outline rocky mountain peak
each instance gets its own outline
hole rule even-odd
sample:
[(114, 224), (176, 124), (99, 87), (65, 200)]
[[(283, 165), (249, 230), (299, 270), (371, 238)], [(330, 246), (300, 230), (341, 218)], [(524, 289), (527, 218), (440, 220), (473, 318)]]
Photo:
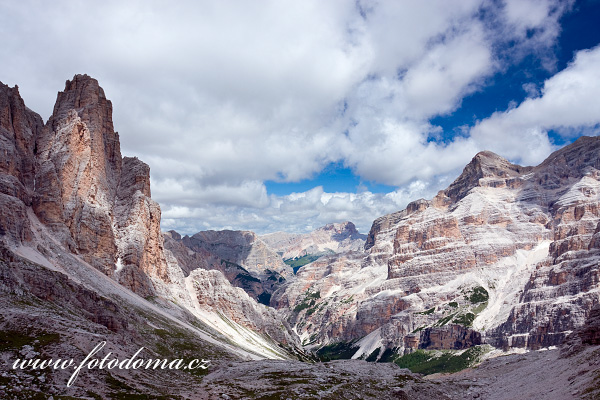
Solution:
[[(118, 133), (114, 131), (112, 116), (112, 102), (106, 98), (104, 91), (100, 86), (97, 80), (87, 75), (75, 75), (72, 80), (66, 80), (64, 91), (58, 93), (53, 113), (47, 124), (48, 129), (55, 132), (60, 130), (66, 125), (74, 125), (79, 135), (79, 141), (89, 147), (92, 153), (96, 153), (99, 158), (103, 159), (100, 166), (106, 176), (109, 180), (116, 179), (120, 173), (121, 163), (120, 143)], [(43, 135), (50, 138), (50, 135)]]
[[(422, 199), (409, 204), (405, 210), (381, 217), (374, 222), (365, 248), (368, 254), (364, 267), (388, 265), (387, 281), (378, 288), (369, 289), (370, 293), (387, 290), (396, 301), (411, 300), (411, 294), (418, 294), (430, 315), (443, 311), (432, 319), (436, 323), (455, 314), (459, 310), (443, 308), (454, 294), (458, 290), (468, 291), (466, 283), (484, 288), (497, 304), (478, 315), (471, 312), (473, 328), (486, 330), (487, 342), (502, 347), (524, 347), (535, 349), (559, 344), (573, 328), (581, 325), (598, 299), (597, 291), (600, 227), (598, 205), (600, 189), (600, 137), (584, 137), (557, 151), (536, 167), (523, 167), (513, 164), (491, 152), (482, 152), (476, 155), (457, 179), (430, 202)], [(397, 309), (396, 321), (381, 323), (381, 332), (411, 331), (424, 325), (420, 320), (423, 310), (416, 314)], [(358, 307), (365, 309), (364, 315), (376, 315), (370, 311), (379, 304), (375, 295), (371, 300), (362, 300)], [(359, 319), (363, 314), (357, 312), (357, 325), (375, 327)], [(438, 291), (440, 298), (437, 303), (431, 301), (433, 291)]]
[(40, 116), (27, 108), (22, 98), (16, 85), (12, 88), (0, 82), (0, 126), (3, 148), (4, 152), (3, 156), (4, 160), (0, 167), (0, 171), (5, 171), (19, 179), (30, 191), (33, 186), (33, 173), (34, 167), (31, 161), (34, 149), (28, 145), (33, 142), (35, 137), (43, 126), (43, 122)]
[(352, 222), (347, 221), (340, 223), (331, 223), (305, 234), (291, 234), (283, 232), (277, 232), (261, 236), (261, 239), (272, 249), (280, 253), (284, 259), (289, 259), (302, 257), (308, 255), (322, 255), (328, 253), (339, 253), (347, 251), (361, 251), (367, 236), (359, 233)]
[(119, 138), (113, 127), (111, 103), (96, 80), (87, 75), (76, 75), (66, 82), (64, 91), (58, 93), (53, 113), (45, 125), (39, 116), (26, 107), (16, 88), (0, 85), (0, 142), (4, 154), (3, 161), (0, 165), (0, 206), (8, 212), (0, 218), (0, 234), (8, 238), (7, 242), (18, 245), (33, 240), (29, 211), (30, 207), (41, 223), (48, 227), (57, 241), (91, 265), (141, 295), (152, 295), (154, 289), (149, 277), (167, 280), (162, 236), (160, 232), (160, 206), (150, 199), (149, 166), (136, 158), (121, 156)]
[(86, 108), (95, 108), (99, 107), (104, 108), (108, 104), (112, 113), (112, 105), (110, 101), (106, 99), (104, 91), (100, 86), (97, 80), (87, 75), (78, 74), (74, 76), (72, 80), (66, 80), (64, 91), (58, 93), (53, 114), (54, 117), (63, 117), (69, 110), (78, 110)]
[(587, 136), (582, 136), (570, 145), (564, 147), (554, 152), (536, 168), (536, 170), (543, 169), (548, 166), (554, 164), (560, 164), (564, 163), (572, 167), (576, 167), (580, 165), (590, 166), (594, 166), (598, 167), (598, 161), (600, 158), (600, 137), (598, 136), (591, 137)]
[(191, 237), (184, 237), (182, 240), (185, 245), (194, 251), (203, 250), (209, 252), (222, 260), (242, 266), (247, 269), (250, 273), (260, 276), (264, 274), (267, 269), (277, 272), (287, 277), (292, 275), (291, 269), (283, 263), (280, 257), (265, 244), (254, 232), (248, 231), (240, 231), (226, 230), (218, 231), (210, 230), (198, 232)]
[(524, 168), (518, 165), (513, 164), (504, 158), (490, 151), (481, 151), (475, 155), (469, 164), (464, 168), (463, 172), (455, 182), (462, 181), (467, 181), (474, 178), (479, 178), (506, 177), (510, 175), (514, 176), (522, 172)]
[(83, 256), (85, 260), (108, 274), (114, 269), (116, 247), (113, 229), (113, 209), (121, 176), (122, 160), (118, 135), (113, 129), (112, 116), (112, 104), (106, 98), (97, 81), (86, 75), (76, 75), (72, 81), (67, 81), (64, 92), (59, 92), (53, 113), (41, 134), (37, 136), (35, 144), (37, 163), (36, 180), (37, 184), (33, 207), (35, 212), (43, 223), (50, 225), (66, 245)]
[(178, 241), (182, 239), (182, 238), (181, 234), (180, 234), (174, 230), (170, 230), (167, 232), (163, 234), (171, 238), (176, 241)]
[(447, 203), (448, 198), (454, 203), (465, 197), (470, 190), (482, 184), (482, 180), (504, 180), (513, 178), (531, 169), (531, 167), (523, 167), (512, 163), (500, 156), (490, 151), (483, 151), (478, 153), (464, 169), (462, 173), (447, 189), (440, 192), (436, 198), (437, 202)]
[(184, 274), (190, 275), (195, 269), (217, 270), (233, 285), (246, 291), (249, 296), (264, 304), (269, 304), (270, 296), (278, 285), (294, 274), (290, 266), (286, 265), (278, 254), (267, 246), (254, 232), (226, 230), (218, 231), (211, 230), (198, 232), (192, 236), (183, 236), (172, 230), (163, 234), (165, 241), (165, 248), (172, 253), (177, 260)]
[(3, 102), (3, 111), (0, 115), (2, 119), (0, 121), (5, 129), (9, 127), (9, 124), (7, 124), (8, 119), (10, 115), (7, 111), (11, 110), (4, 108), (9, 105), (9, 103), (22, 105), (24, 108), (24, 102), (20, 95), (18, 86), (16, 85), (12, 88), (4, 83), (0, 82), (0, 95)]
[(587, 174), (591, 174), (597, 178), (597, 174), (600, 169), (600, 137), (584, 137), (578, 139), (570, 145), (558, 150), (550, 155), (547, 159), (534, 169), (536, 180), (544, 189), (556, 190), (570, 180), (581, 178)]

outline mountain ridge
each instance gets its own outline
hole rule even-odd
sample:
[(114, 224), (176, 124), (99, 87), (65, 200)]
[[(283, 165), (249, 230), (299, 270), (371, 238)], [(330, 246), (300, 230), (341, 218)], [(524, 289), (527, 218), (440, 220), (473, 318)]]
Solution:
[[(214, 358), (215, 367), (228, 360), (271, 358), (284, 359), (306, 358), (290, 328), (277, 310), (258, 304), (243, 291), (232, 286), (219, 271), (183, 270), (170, 251), (166, 250), (160, 227), (160, 206), (150, 198), (149, 166), (135, 157), (123, 157), (120, 152), (119, 136), (112, 124), (112, 105), (95, 79), (85, 75), (75, 75), (58, 95), (53, 114), (45, 125), (39, 116), (27, 108), (16, 87), (0, 86), (0, 142), (4, 156), (0, 165), (0, 244), (2, 248), (2, 316), (0, 328), (27, 344), (39, 337), (55, 338), (44, 351), (56, 357), (81, 356), (82, 349), (94, 347), (98, 338), (105, 338), (117, 353), (134, 353), (140, 347), (171, 357)], [(153, 372), (149, 381), (133, 378), (122, 371), (118, 377), (103, 373), (83, 379), (77, 387), (67, 390), (71, 395), (83, 396), (87, 387), (93, 387), (96, 395), (114, 397), (119, 391), (109, 382), (158, 383), (155, 392), (169, 391), (166, 380)], [(63, 373), (50, 376), (43, 387), (51, 393), (64, 393)], [(11, 382), (27, 380), (27, 372), (11, 372)], [(190, 374), (174, 372), (173, 379), (179, 382)], [(8, 347), (7, 352), (20, 351), (26, 350)]]
[(360, 234), (352, 222), (348, 221), (340, 223), (333, 223), (327, 224), (311, 232), (304, 234), (292, 234), (277, 232), (259, 236), (267, 245), (276, 251), (281, 252), (283, 259), (291, 259), (313, 254), (320, 254), (328, 251), (337, 253), (347, 251), (354, 251), (362, 248), (366, 235)]
[[(353, 343), (356, 357), (365, 357), (376, 350), (396, 349), (400, 354), (425, 346), (430, 334), (446, 329), (459, 335), (464, 334), (451, 326), (460, 324), (470, 332), (482, 332), (483, 341), (502, 348), (523, 347), (533, 349), (560, 344), (574, 328), (583, 324), (591, 309), (600, 300), (597, 237), (599, 230), (599, 157), (600, 137), (583, 137), (553, 154), (537, 167), (520, 167), (491, 152), (479, 152), (455, 181), (430, 200), (421, 199), (409, 203), (405, 209), (376, 219), (367, 237), (364, 256), (358, 256), (333, 269), (325, 267), (337, 264), (335, 257), (323, 264), (313, 263), (286, 289), (275, 293), (276, 305), (293, 308), (303, 303), (303, 292), (319, 292), (321, 297), (308, 312), (292, 313), (301, 338), (317, 348), (340, 341)], [(486, 293), (487, 299), (472, 303), (463, 299), (480, 288)]]

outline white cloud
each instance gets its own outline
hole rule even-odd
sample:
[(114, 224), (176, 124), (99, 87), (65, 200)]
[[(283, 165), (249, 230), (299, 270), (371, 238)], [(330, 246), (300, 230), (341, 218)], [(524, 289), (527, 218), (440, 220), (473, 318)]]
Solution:
[(422, 118), (447, 113), (455, 109), (463, 96), (472, 92), (477, 88), (477, 84), (494, 70), (492, 60), (491, 50), (485, 40), (478, 23), (474, 23), (469, 29), (433, 46), (428, 52), (418, 63), (408, 70), (403, 80), (406, 101), (410, 115), (416, 115)]
[(539, 88), (536, 84), (532, 82), (529, 82), (522, 85), (523, 90), (527, 93), (528, 97), (535, 97), (539, 96), (540, 92)]
[(194, 206), (168, 206), (163, 208), (162, 228), (166, 230), (174, 229), (180, 232), (191, 234), (199, 230), (218, 229), (237, 229), (241, 226), (259, 233), (265, 233), (283, 230), (294, 232), (306, 232), (332, 222), (341, 222), (350, 220), (355, 223), (360, 232), (367, 234), (374, 219), (382, 215), (400, 210), (406, 206), (409, 202), (419, 198), (432, 198), (439, 188), (425, 181), (414, 181), (405, 188), (385, 194), (366, 191), (358, 193), (326, 193), (320, 186), (305, 192), (281, 196), (270, 195), (267, 204), (255, 208), (231, 205), (210, 205), (205, 203)]
[(504, 0), (503, 16), (508, 22), (507, 26), (511, 31), (511, 36), (523, 38), (530, 36), (536, 36), (537, 45), (544, 41), (546, 45), (551, 45), (560, 32), (560, 28), (557, 17), (560, 17), (564, 12), (572, 7), (574, 1), (540, 0)]
[(152, 184), (152, 194), (153, 198), (158, 199), (162, 202), (176, 206), (181, 206), (201, 204), (218, 204), (239, 206), (257, 208), (264, 207), (268, 202), (267, 192), (263, 183), (258, 181), (245, 181), (238, 185), (217, 184), (209, 185), (204, 185), (191, 178), (180, 177), (179, 179), (169, 178), (163, 180), (157, 179), (153, 179)]
[[(593, 130), (593, 102), (559, 118), (561, 105), (556, 93), (584, 89), (573, 76), (590, 73), (596, 59), (573, 71), (570, 79), (548, 81), (540, 96), (480, 123), (472, 133), (443, 142), (430, 140), (440, 135), (440, 129), (428, 123), (433, 116), (450, 114), (460, 107), (463, 98), (485, 86), (487, 78), (529, 53), (544, 58), (551, 64), (551, 50), (560, 31), (559, 19), (573, 1), (544, 0), (492, 2), (486, 0), (368, 1), (178, 1), (35, 2), (25, 1), (0, 3), (0, 33), (10, 62), (0, 63), (0, 81), (19, 85), (28, 106), (48, 118), (56, 92), (74, 73), (87, 73), (98, 79), (114, 106), (115, 127), (120, 131), (123, 154), (138, 156), (151, 166), (153, 197), (163, 205), (165, 227), (177, 226), (187, 231), (211, 227), (299, 230), (349, 218), (364, 228), (375, 217), (403, 206), (415, 196), (441, 188), (441, 179), (456, 175), (478, 150), (489, 148), (513, 159), (538, 160), (552, 149), (544, 130), (553, 126), (568, 135), (569, 127), (588, 118), (587, 128)], [(351, 167), (362, 179), (402, 187), (387, 195), (366, 192), (331, 194), (318, 189), (293, 196), (269, 196), (263, 181), (295, 181), (312, 177), (333, 161)], [(555, 112), (553, 124), (543, 122), (543, 116)], [(586, 62), (578, 59), (571, 69)]]
[(539, 97), (529, 98), (516, 107), (503, 112), (498, 112), (477, 124), (471, 131), (472, 138), (480, 147), (487, 148), (509, 158), (531, 165), (541, 162), (553, 148), (548, 138), (547, 131), (552, 129), (568, 138), (580, 133), (596, 134), (600, 123), (600, 61), (600, 46), (592, 49), (578, 52), (569, 66), (546, 81)]

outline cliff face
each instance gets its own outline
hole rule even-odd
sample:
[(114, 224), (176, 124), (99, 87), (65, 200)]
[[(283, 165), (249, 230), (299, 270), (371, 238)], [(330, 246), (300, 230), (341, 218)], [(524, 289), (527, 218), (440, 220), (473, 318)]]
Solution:
[(34, 210), (42, 223), (51, 226), (63, 242), (92, 265), (108, 275), (115, 270), (116, 244), (113, 229), (113, 210), (121, 172), (121, 158), (118, 134), (114, 132), (112, 121), (112, 105), (106, 98), (97, 81), (87, 76), (78, 75), (71, 81), (67, 81), (63, 92), (59, 92), (53, 113), (45, 127), (45, 132), (36, 138), (35, 146), (37, 151), (36, 195), (34, 201)]
[[(480, 283), (491, 295), (490, 303), (473, 324), (478, 328), (492, 328), (487, 340), (496, 345), (536, 348), (560, 344), (569, 332), (583, 323), (593, 305), (599, 301), (598, 286), (600, 270), (598, 263), (599, 252), (596, 243), (600, 214), (597, 209), (600, 202), (600, 138), (583, 138), (553, 154), (539, 166), (525, 168), (511, 164), (488, 151), (478, 154), (453, 184), (416, 212), (409, 211), (393, 226), (394, 234), (393, 248), (387, 259), (389, 284), (414, 291), (443, 286), (444, 281), (480, 270), (486, 272), (504, 263), (506, 271), (520, 264), (518, 260), (507, 261), (529, 253), (522, 280), (507, 282), (498, 288), (493, 280)], [(508, 309), (497, 301), (511, 291), (511, 285), (519, 285), (519, 293), (510, 300)], [(534, 256), (532, 250), (543, 244), (549, 249), (540, 253), (543, 257)], [(496, 315), (492, 307), (503, 310)], [(377, 237), (382, 234), (373, 231), (372, 236)]]
[(191, 236), (182, 237), (176, 232), (172, 231), (165, 235), (166, 248), (171, 251), (187, 274), (197, 268), (220, 271), (232, 285), (243, 289), (254, 299), (268, 306), (272, 294), (276, 288), (292, 276), (293, 272), (289, 266), (285, 264), (280, 256), (272, 250), (253, 232), (223, 230), (225, 231), (203, 231)]
[[(232, 336), (245, 335), (253, 336), (255, 340), (262, 341), (266, 340), (255, 334), (266, 334), (276, 342), (268, 343), (277, 347), (279, 343), (294, 346), (300, 346), (297, 336), (293, 333), (292, 329), (279, 311), (256, 302), (242, 289), (231, 285), (224, 275), (216, 270), (195, 269), (184, 281), (191, 299), (191, 306), (201, 313), (209, 312), (216, 315), (221, 314), (237, 325), (233, 327)], [(215, 322), (215, 327), (220, 330), (224, 327)]]
[(291, 268), (283, 263), (282, 259), (263, 242), (257, 235), (252, 232), (246, 231), (233, 231), (225, 230), (223, 231), (206, 231), (200, 232), (190, 237), (183, 237), (183, 242), (188, 248), (195, 249), (203, 249), (213, 254), (223, 260), (243, 266), (251, 273), (258, 275), (264, 274), (268, 268), (286, 277), (293, 275)]
[(33, 209), (40, 221), (51, 228), (59, 240), (73, 252), (107, 275), (116, 277), (121, 283), (143, 296), (149, 296), (155, 292), (147, 275), (163, 277), (166, 266), (161, 250), (162, 246), (160, 231), (160, 208), (150, 198), (149, 167), (135, 158), (121, 157), (118, 133), (114, 131), (112, 119), (112, 105), (95, 79), (85, 75), (76, 75), (72, 81), (67, 81), (63, 92), (59, 92), (53, 113), (43, 130), (30, 141), (29, 147), (34, 149), (34, 161), (36, 165)]
[(549, 219), (537, 204), (522, 204), (517, 194), (525, 181), (519, 178), (519, 171), (528, 170), (509, 163), (491, 152), (482, 152), (475, 157), (455, 182), (447, 189), (441, 192), (430, 202), (422, 201), (411, 203), (400, 221), (393, 225), (393, 244), (388, 260), (388, 279), (402, 279), (426, 275), (428, 280), (437, 278), (440, 283), (444, 276), (496, 263), (502, 258), (514, 255), (516, 251), (522, 249), (529, 250), (542, 240), (551, 238), (545, 226)]
[[(291, 269), (283, 263), (280, 257), (267, 248), (253, 232), (229, 231), (210, 231), (200, 232), (191, 237), (187, 236), (183, 237), (173, 230), (164, 234), (165, 251), (169, 267), (169, 283), (162, 288), (164, 298), (171, 298), (196, 313), (207, 323), (233, 338), (248, 337), (255, 343), (265, 342), (267, 346), (279, 346), (271, 340), (294, 347), (300, 348), (300, 341), (287, 321), (283, 312), (267, 306), (270, 301), (271, 293), (291, 275)], [(256, 335), (267, 334), (268, 340)], [(223, 316), (227, 318), (227, 322), (223, 320)]]
[(552, 237), (547, 257), (538, 264), (524, 287), (518, 303), (511, 311), (507, 321), (497, 328), (495, 335), (500, 338), (502, 346), (524, 346), (535, 348), (560, 344), (572, 330), (583, 324), (594, 304), (599, 303), (600, 269), (600, 249), (598, 245), (600, 228), (600, 140), (596, 138), (580, 138), (576, 143), (555, 153), (533, 171), (533, 184), (524, 190), (528, 201), (535, 201), (545, 206), (550, 220), (547, 227)]
[[(366, 254), (359, 260), (339, 264), (339, 258), (307, 265), (298, 275), (299, 279), (274, 294), (275, 304), (297, 310), (294, 317), (302, 337), (317, 346), (334, 341), (356, 341), (357, 355), (370, 354), (375, 346), (405, 349), (416, 348), (416, 332), (433, 332), (442, 327), (458, 324), (481, 333), (483, 341), (502, 347), (525, 347), (533, 349), (561, 343), (568, 333), (584, 322), (594, 304), (600, 301), (600, 252), (598, 248), (600, 227), (600, 138), (582, 138), (552, 155), (538, 167), (523, 167), (513, 164), (490, 152), (478, 153), (457, 180), (431, 200), (418, 200), (409, 204), (405, 210), (378, 218), (373, 224), (365, 245)], [(303, 293), (320, 293), (308, 310), (299, 307), (306, 299)], [(448, 329), (446, 343), (461, 339), (464, 331)], [(331, 326), (344, 326), (339, 333)]]
[(162, 235), (160, 229), (161, 210), (158, 204), (150, 198), (150, 178), (148, 165), (135, 158), (124, 157), (122, 161), (122, 171), (116, 196), (114, 210), (113, 230), (118, 250), (115, 277), (120, 283), (136, 292), (146, 295), (151, 295), (149, 276), (165, 282), (169, 281), (164, 254)]
[[(112, 105), (96, 80), (86, 75), (76, 75), (58, 95), (52, 115), (44, 126), (39, 116), (25, 107), (16, 87), (12, 89), (0, 84), (0, 148), (3, 154), (0, 166), (0, 240), (7, 248), (48, 268), (61, 271), (78, 281), (82, 279), (80, 273), (90, 266), (144, 298), (155, 299), (159, 307), (179, 318), (191, 318), (207, 324), (258, 357), (270, 356), (284, 358), (291, 357), (266, 335), (293, 346), (297, 344), (297, 337), (284, 322), (278, 312), (258, 304), (241, 290), (237, 291), (220, 271), (203, 273), (184, 256), (180, 264), (170, 251), (165, 250), (160, 225), (161, 213), (159, 205), (151, 199), (149, 166), (138, 159), (121, 156), (119, 138), (112, 121)], [(280, 274), (292, 275), (292, 270), (251, 232), (232, 237), (233, 252), (217, 244), (221, 240), (218, 232), (211, 243), (216, 255), (212, 261), (207, 253), (200, 251), (201, 258), (207, 256), (206, 266), (243, 263), (248, 270), (243, 269), (250, 281), (262, 279), (272, 286), (271, 275), (284, 279)], [(56, 254), (74, 255), (81, 265), (70, 269), (65, 267), (65, 258)], [(99, 288), (100, 295), (113, 291), (110, 284)], [(241, 245), (244, 259), (232, 258), (237, 249)], [(181, 300), (176, 308), (168, 301)], [(266, 291), (261, 287), (256, 297)], [(53, 288), (43, 286), (52, 294)], [(229, 324), (238, 327), (232, 331)]]
[(0, 208), (2, 212), (0, 216), (0, 236), (4, 236), (9, 243), (17, 243), (32, 239), (32, 233), (27, 220), (27, 207), (31, 207), (35, 183), (35, 159), (34, 154), (35, 148), (31, 145), (42, 130), (44, 125), (40, 116), (27, 108), (19, 94), (18, 87), (10, 88), (0, 82)]

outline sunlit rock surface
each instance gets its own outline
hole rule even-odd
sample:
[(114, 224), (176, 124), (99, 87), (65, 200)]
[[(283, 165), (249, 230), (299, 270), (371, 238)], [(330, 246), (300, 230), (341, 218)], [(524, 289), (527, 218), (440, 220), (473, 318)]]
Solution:
[(481, 333), (483, 341), (501, 347), (523, 347), (534, 349), (560, 344), (572, 330), (581, 325), (599, 299), (600, 251), (598, 247), (600, 226), (600, 137), (582, 137), (574, 143), (558, 151), (537, 167), (520, 167), (491, 152), (478, 153), (454, 182), (431, 200), (418, 200), (409, 204), (406, 209), (377, 219), (367, 237), (364, 255), (343, 255), (320, 259), (301, 268), (296, 279), (274, 294), (273, 305), (291, 308), (290, 314), (305, 344), (316, 347), (338, 341), (353, 342), (356, 349), (355, 357), (366, 357), (379, 347), (395, 348), (400, 352), (413, 350), (415, 338), (426, 329), (458, 324)]

